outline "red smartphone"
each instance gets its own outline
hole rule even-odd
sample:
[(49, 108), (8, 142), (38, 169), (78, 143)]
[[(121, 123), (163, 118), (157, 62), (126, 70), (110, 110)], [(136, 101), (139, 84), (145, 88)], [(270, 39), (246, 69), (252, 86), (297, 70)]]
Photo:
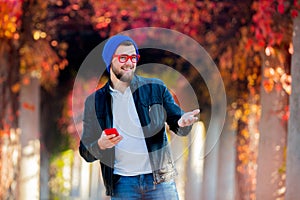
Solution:
[(115, 137), (119, 136), (119, 134), (116, 128), (107, 128), (109, 129), (105, 129), (104, 131), (106, 135), (110, 135), (115, 134)]

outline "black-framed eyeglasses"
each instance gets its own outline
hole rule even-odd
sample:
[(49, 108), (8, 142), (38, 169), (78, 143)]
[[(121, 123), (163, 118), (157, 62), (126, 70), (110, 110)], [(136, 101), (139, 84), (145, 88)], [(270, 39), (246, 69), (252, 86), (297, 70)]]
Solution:
[(136, 54), (129, 55), (125, 54), (121, 54), (119, 55), (115, 55), (112, 57), (118, 57), (118, 61), (121, 63), (124, 63), (128, 61), (128, 59), (130, 59), (132, 63), (137, 63), (140, 57), (140, 55)]

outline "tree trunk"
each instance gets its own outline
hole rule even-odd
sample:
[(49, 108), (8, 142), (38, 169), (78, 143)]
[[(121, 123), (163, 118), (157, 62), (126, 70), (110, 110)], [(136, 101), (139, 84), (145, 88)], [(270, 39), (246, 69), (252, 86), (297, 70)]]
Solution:
[(40, 163), (40, 199), (49, 199), (49, 169), (50, 161), (49, 154), (46, 149), (42, 141), (41, 140)]
[(258, 120), (259, 116), (258, 109), (257, 100), (254, 95), (250, 95), (247, 103), (242, 106), (246, 107), (243, 114), (245, 119), (240, 119), (238, 122), (236, 142), (236, 149), (237, 153), (236, 158), (236, 177), (235, 200), (255, 200), (256, 179), (255, 181), (257, 170), (256, 171), (257, 163), (257, 159), (258, 137)]
[(31, 79), (30, 83), (26, 86), (22, 86), (20, 96), (20, 104), (22, 105), (20, 111), (19, 126), (21, 130), (21, 147), (22, 151), (21, 158), (20, 170), (19, 183), (20, 184), (19, 191), (19, 199), (30, 199), (32, 200), (40, 198), (40, 143), (39, 139), (40, 133), (40, 111), (39, 107), (40, 103), (40, 85), (38, 79)]
[(279, 63), (278, 55), (284, 54), (284, 50), (277, 49), (275, 54), (265, 57), (263, 68), (261, 98), (261, 110), (259, 146), (257, 166), (257, 179), (256, 196), (257, 200), (270, 200), (282, 198), (283, 194), (283, 190), (281, 190), (284, 185), (284, 172), (281, 170), (285, 161), (284, 150), (285, 152), (287, 129), (286, 124), (282, 117), (288, 101), (288, 96), (279, 86), (280, 82), (276, 83), (272, 76), (267, 75), (269, 71), (272, 72), (277, 73), (277, 66), (281, 66)]
[(19, 142), (18, 125), (18, 117), (19, 101), (18, 101), (20, 85), (19, 80), (20, 80), (19, 69), (18, 42), (12, 39), (5, 39), (1, 38), (0, 41), (0, 148), (0, 195), (0, 199), (16, 199), (16, 192), (18, 185), (17, 180), (19, 164), (19, 145), (14, 142)]
[(300, 199), (300, 144), (300, 125), (299, 121), (300, 111), (300, 59), (300, 16), (298, 16), (294, 21), (294, 29), (293, 40), (294, 52), (292, 58), (291, 74), (292, 78), (292, 92), (290, 98), (290, 116), (288, 124), (288, 130), (287, 153), (286, 188), (287, 188), (285, 196), (287, 200), (292, 199)]
[(20, 85), (19, 62), (18, 47), (17, 42), (11, 39), (0, 39), (0, 98), (0, 135), (4, 129), (4, 131), (10, 128), (18, 128), (18, 123), (17, 112), (19, 108), (18, 100)]

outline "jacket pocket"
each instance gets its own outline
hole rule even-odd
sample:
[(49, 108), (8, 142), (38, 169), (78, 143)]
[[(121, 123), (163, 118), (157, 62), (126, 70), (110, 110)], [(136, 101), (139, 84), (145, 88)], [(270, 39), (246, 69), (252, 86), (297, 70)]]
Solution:
[(162, 98), (157, 96), (152, 96), (147, 99), (141, 99), (140, 103), (144, 114), (143, 118), (140, 118), (143, 129), (147, 136), (152, 136), (160, 132), (165, 126), (166, 117), (166, 113), (162, 103)]

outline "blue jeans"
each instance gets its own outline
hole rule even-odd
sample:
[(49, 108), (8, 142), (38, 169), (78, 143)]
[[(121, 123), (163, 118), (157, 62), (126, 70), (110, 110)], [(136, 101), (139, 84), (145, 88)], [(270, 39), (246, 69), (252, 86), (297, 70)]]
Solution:
[(161, 184), (154, 184), (153, 174), (144, 174), (146, 175), (130, 176), (122, 176), (116, 184), (115, 183), (114, 194), (111, 198), (111, 200), (179, 200), (178, 195), (175, 183), (174, 181), (159, 183)]

